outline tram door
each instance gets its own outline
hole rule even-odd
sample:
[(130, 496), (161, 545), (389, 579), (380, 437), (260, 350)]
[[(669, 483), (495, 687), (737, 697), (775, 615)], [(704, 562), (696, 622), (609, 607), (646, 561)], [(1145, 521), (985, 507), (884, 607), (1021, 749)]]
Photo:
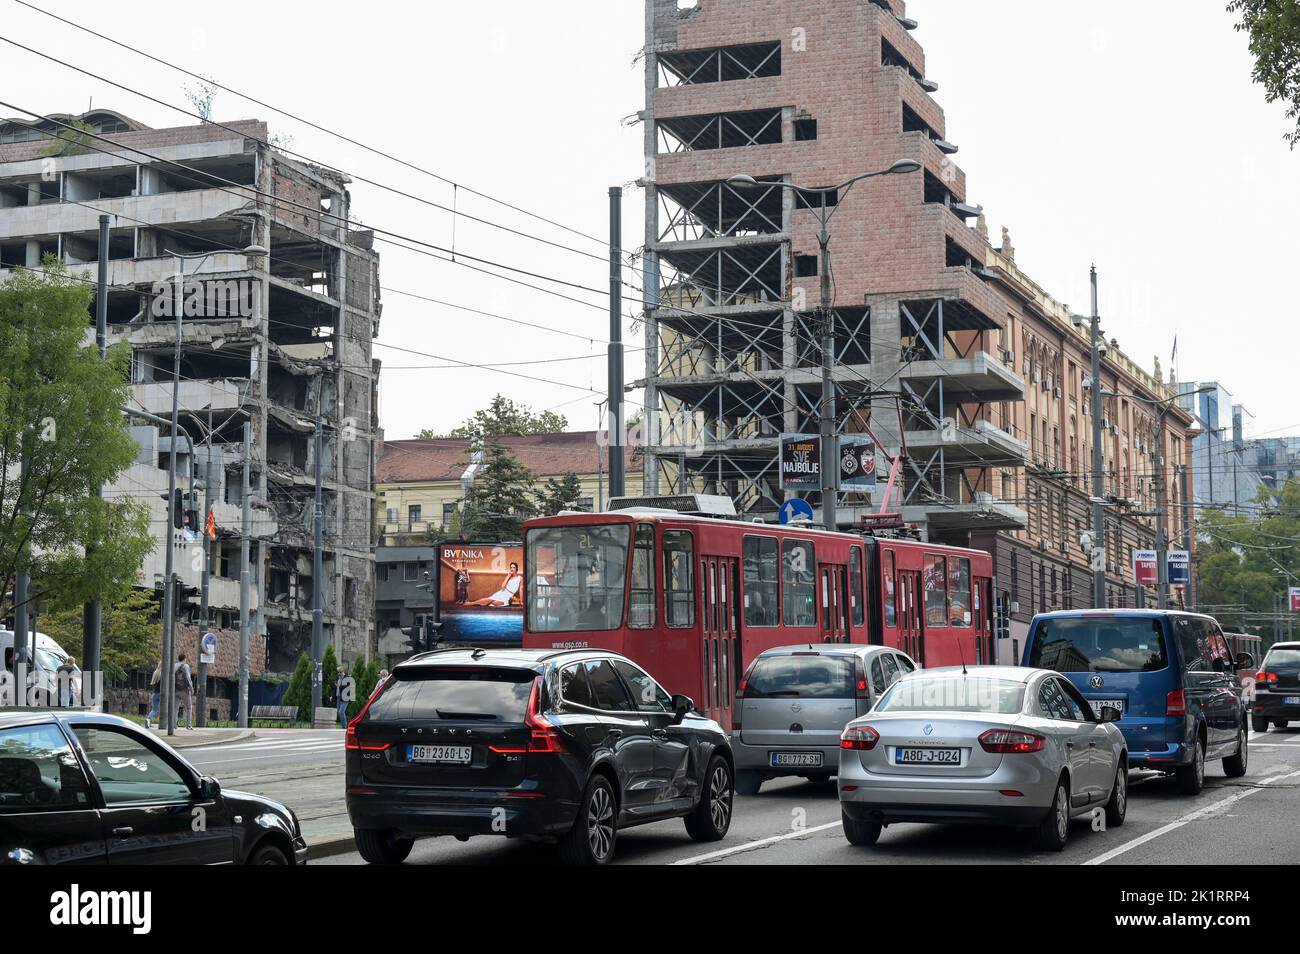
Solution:
[(735, 685), (739, 677), (740, 647), (737, 623), (738, 599), (738, 559), (725, 557), (705, 557), (701, 560), (702, 616), (702, 665), (703, 683), (697, 707), (722, 725), (729, 726)]
[(847, 567), (841, 565), (819, 564), (819, 591), (820, 606), (819, 627), (822, 641), (827, 643), (848, 642), (850, 638), (848, 619)]
[(898, 611), (900, 642), (900, 648), (920, 665), (925, 666), (923, 623), (924, 616), (920, 606), (921, 578), (919, 571), (900, 570), (898, 574), (897, 588), (898, 592)]
[(976, 577), (974, 589), (974, 617), (977, 627), (976, 662), (980, 664), (992, 664), (996, 663), (994, 623), (994, 611), (992, 579)]

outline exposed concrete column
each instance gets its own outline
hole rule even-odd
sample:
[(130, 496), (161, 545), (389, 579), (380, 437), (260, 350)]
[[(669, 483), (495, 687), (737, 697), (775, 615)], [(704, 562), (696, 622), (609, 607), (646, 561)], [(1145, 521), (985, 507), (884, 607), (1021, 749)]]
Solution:
[(40, 242), (36, 239), (27, 239), (25, 245), (25, 266), (28, 268), (39, 268), (41, 264)]
[[(645, 4), (644, 40), (643, 181), (645, 199), (643, 272), (642, 283), (644, 301), (645, 373), (644, 405), (642, 419), (642, 446), (647, 449), (660, 443), (659, 396), (656, 383), (659, 370), (659, 330), (653, 310), (658, 305), (660, 282), (658, 255), (652, 250), (658, 239), (658, 202), (655, 175), (656, 137), (654, 104), (658, 78), (655, 4)], [(643, 493), (653, 496), (659, 492), (659, 462), (654, 454), (646, 452), (643, 461)]]
[(27, 183), (27, 206), (34, 206), (40, 204), (41, 188), (39, 180)]
[[(900, 384), (897, 377), (901, 364), (901, 316), (899, 299), (883, 296), (867, 295), (867, 304), (870, 309), (871, 377), (874, 382), (888, 382), (886, 389), (892, 391), (899, 390)], [(873, 403), (872, 428), (885, 451), (895, 455), (902, 447), (902, 435), (899, 431), (898, 416), (890, 402), (880, 401)], [(883, 493), (883, 487), (873, 496), (873, 504), (878, 502), (878, 495)], [(906, 471), (899, 476), (900, 484), (906, 477)], [(895, 499), (901, 499), (897, 493)]]

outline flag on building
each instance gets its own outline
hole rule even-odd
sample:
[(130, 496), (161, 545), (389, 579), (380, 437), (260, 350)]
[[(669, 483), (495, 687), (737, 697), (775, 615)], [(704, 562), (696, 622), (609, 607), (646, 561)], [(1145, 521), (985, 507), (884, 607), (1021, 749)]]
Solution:
[(210, 539), (216, 540), (216, 524), (214, 511), (210, 509), (208, 512), (205, 530)]

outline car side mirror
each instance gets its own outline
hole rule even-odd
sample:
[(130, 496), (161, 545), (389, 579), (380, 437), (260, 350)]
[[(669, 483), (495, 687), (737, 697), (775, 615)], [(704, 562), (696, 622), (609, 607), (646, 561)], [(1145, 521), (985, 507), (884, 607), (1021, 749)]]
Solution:
[(1099, 718), (1102, 723), (1118, 722), (1122, 716), (1122, 712), (1118, 708), (1111, 706), (1100, 706)]
[(1245, 669), (1253, 669), (1256, 665), (1256, 661), (1251, 653), (1243, 651), (1237, 654), (1235, 661), (1235, 665), (1238, 670)]
[(199, 791), (201, 798), (205, 800), (214, 799), (221, 793), (221, 787), (220, 783), (216, 778), (209, 776), (201, 776), (199, 782)]
[(695, 708), (693, 700), (691, 697), (681, 694), (674, 694), (672, 697), (672, 706), (674, 714), (674, 724), (678, 724), (683, 720), (685, 716)]

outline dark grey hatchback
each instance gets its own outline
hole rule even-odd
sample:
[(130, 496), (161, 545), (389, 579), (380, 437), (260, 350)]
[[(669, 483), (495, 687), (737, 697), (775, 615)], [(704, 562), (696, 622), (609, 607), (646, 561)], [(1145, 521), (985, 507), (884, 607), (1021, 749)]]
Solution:
[(611, 860), (619, 829), (664, 819), (683, 818), (690, 837), (704, 842), (724, 838), (731, 822), (734, 768), (729, 742), (720, 725), (697, 714), (690, 698), (666, 693), (650, 675), (622, 655), (601, 651), (447, 649), (418, 655), (398, 665), (346, 730), (346, 800), (359, 852), (369, 863), (401, 863), (419, 835), (452, 835), (461, 839), (484, 834), (554, 841), (567, 863), (603, 864)]

